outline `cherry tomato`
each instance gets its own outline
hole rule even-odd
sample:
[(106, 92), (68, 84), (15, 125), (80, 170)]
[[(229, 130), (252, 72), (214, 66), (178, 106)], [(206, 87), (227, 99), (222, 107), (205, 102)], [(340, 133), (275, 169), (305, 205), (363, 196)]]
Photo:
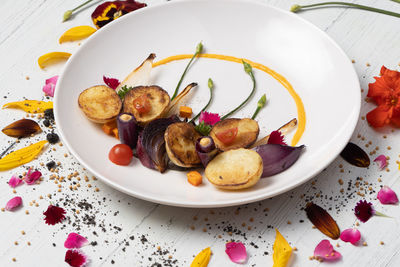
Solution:
[(144, 94), (140, 96), (133, 100), (133, 105), (135, 108), (139, 113), (140, 114), (145, 114), (149, 112), (151, 108), (151, 107), (150, 103), (146, 94)]
[(238, 132), (238, 128), (236, 127), (235, 127), (216, 133), (216, 136), (223, 144), (228, 145), (232, 143), (236, 137)]
[(118, 144), (113, 147), (112, 148), (109, 153), (109, 158), (112, 163), (119, 165), (129, 165), (130, 161), (131, 162), (133, 155), (132, 149), (127, 145), (125, 144)]

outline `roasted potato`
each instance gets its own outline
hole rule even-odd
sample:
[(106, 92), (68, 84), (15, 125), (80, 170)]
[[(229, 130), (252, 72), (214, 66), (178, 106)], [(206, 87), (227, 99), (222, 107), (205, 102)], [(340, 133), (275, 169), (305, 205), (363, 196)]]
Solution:
[[(155, 85), (150, 86), (139, 86), (135, 87), (131, 90), (125, 95), (123, 108), (124, 112), (133, 114), (139, 124), (144, 125), (155, 119), (161, 117), (164, 113), (170, 102), (170, 98), (167, 92), (160, 87)], [(134, 106), (134, 100), (144, 95), (146, 95), (150, 105), (150, 111), (143, 114), (139, 113), (137, 109)]]
[(171, 162), (178, 166), (188, 168), (197, 166), (201, 164), (201, 160), (197, 154), (195, 147), (195, 142), (201, 135), (195, 130), (193, 125), (185, 122), (178, 122), (168, 126), (167, 130), (165, 132), (164, 137), (166, 146), (166, 150)]
[[(246, 148), (250, 146), (257, 140), (259, 132), (259, 128), (258, 123), (254, 120), (247, 118), (241, 119), (233, 118), (229, 118), (231, 119), (226, 119), (219, 122), (214, 125), (210, 133), (210, 135), (213, 139), (216, 145), (216, 147), (222, 151), (226, 151), (228, 150), (242, 148)], [(216, 134), (230, 129), (234, 128), (237, 127), (238, 131), (236, 136), (232, 143), (228, 144), (224, 144), (222, 141), (217, 138)]]
[(98, 85), (89, 88), (83, 91), (79, 96), (78, 100), (78, 104), (81, 109), (88, 119), (96, 123), (105, 123), (115, 119), (120, 112), (122, 107), (122, 102), (120, 98), (116, 92), (112, 89), (106, 86), (102, 85)]
[(239, 149), (235, 149), (220, 153), (210, 162), (208, 164), (205, 170), (205, 175), (210, 182), (215, 186), (221, 189), (234, 190), (247, 188), (256, 184), (259, 180), (263, 171), (263, 162), (261, 156), (255, 151), (248, 149), (241, 148)]

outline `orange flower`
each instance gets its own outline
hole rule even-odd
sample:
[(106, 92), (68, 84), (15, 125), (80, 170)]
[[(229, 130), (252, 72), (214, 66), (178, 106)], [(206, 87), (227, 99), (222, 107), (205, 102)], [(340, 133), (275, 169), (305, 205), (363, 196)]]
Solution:
[(400, 127), (400, 72), (387, 69), (385, 66), (382, 66), (380, 74), (381, 77), (375, 77), (375, 83), (369, 83), (369, 90), (367, 96), (373, 99), (378, 106), (378, 107), (371, 111), (366, 116), (367, 120), (372, 127), (381, 127), (391, 123), (397, 127)]

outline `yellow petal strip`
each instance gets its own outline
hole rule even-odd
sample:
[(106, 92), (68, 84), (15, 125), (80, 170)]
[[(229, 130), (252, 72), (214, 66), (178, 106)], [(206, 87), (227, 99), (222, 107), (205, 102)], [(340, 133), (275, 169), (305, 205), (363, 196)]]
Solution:
[(191, 267), (207, 267), (210, 259), (211, 254), (211, 250), (210, 247), (208, 247), (200, 252), (194, 259), (190, 266)]
[(276, 228), (276, 238), (273, 247), (273, 267), (286, 267), (289, 261), (292, 251), (292, 249), (289, 244)]
[(42, 150), (44, 146), (44, 145), (49, 142), (45, 140), (36, 143), (24, 148), (15, 151), (0, 159), (0, 171), (5, 171), (19, 166), (27, 163), (31, 161), (36, 158), (36, 157)]
[(45, 102), (47, 101), (27, 100), (23, 100), (25, 101), (12, 102), (4, 104), (2, 108), (4, 109), (7, 108), (15, 108), (24, 110), (25, 112), (32, 113), (42, 113), (47, 109), (52, 109), (53, 107), (53, 102), (51, 101)]
[(38, 62), (39, 65), (42, 69), (50, 65), (58, 62), (62, 60), (67, 60), (71, 55), (70, 53), (64, 52), (50, 52), (39, 57)]
[(66, 42), (80, 40), (88, 37), (93, 34), (96, 30), (96, 29), (90, 26), (78, 26), (70, 29), (63, 33), (59, 40), (59, 42), (60, 44)]

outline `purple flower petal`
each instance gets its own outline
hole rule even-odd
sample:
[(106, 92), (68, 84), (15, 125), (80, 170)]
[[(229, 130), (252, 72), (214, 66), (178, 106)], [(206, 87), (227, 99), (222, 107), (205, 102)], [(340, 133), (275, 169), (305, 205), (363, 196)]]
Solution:
[(119, 85), (120, 83), (118, 79), (113, 78), (109, 78), (103, 75), (103, 80), (106, 85), (115, 90)]
[(35, 184), (35, 183), (41, 176), (42, 175), (40, 171), (37, 171), (31, 172), (31, 168), (30, 167), (25, 177), (24, 178), (25, 182), (29, 185)]
[(360, 240), (361, 236), (360, 231), (357, 229), (353, 228), (351, 229), (347, 229), (342, 231), (340, 235), (340, 239), (345, 242), (349, 242), (353, 244), (354, 245)]
[(356, 206), (354, 210), (356, 216), (361, 222), (365, 222), (369, 220), (375, 213), (375, 211), (372, 206), (372, 203), (368, 202), (364, 200), (360, 200), (356, 205)]
[(378, 162), (380, 170), (383, 170), (387, 165), (387, 159), (385, 155), (379, 155), (374, 161), (374, 162)]
[(64, 244), (64, 247), (69, 249), (74, 248), (80, 248), (85, 245), (88, 244), (88, 240), (80, 235), (76, 233), (70, 233), (67, 238)]
[(230, 243), (226, 243), (226, 249), (225, 251), (229, 257), (232, 262), (237, 263), (242, 263), (246, 262), (247, 258), (247, 254), (246, 249), (243, 243), (239, 242), (228, 242)]
[(315, 256), (318, 260), (319, 259), (327, 261), (335, 261), (340, 259), (341, 258), (341, 254), (333, 249), (333, 247), (328, 240), (324, 239), (326, 240), (322, 240), (316, 247), (314, 251), (314, 258)]
[(6, 210), (11, 211), (15, 209), (21, 205), (22, 203), (22, 198), (18, 196), (13, 198), (8, 201), (5, 207)]
[(13, 175), (10, 179), (8, 183), (10, 187), (14, 188), (23, 183), (23, 180), (18, 177), (15, 175)]
[(45, 94), (52, 97), (54, 96), (54, 92), (56, 85), (59, 76), (57, 75), (50, 78), (45, 81), (45, 84), (42, 89)]
[(396, 204), (399, 202), (398, 198), (396, 194), (392, 189), (387, 186), (383, 186), (379, 192), (378, 191), (377, 197), (382, 204)]

